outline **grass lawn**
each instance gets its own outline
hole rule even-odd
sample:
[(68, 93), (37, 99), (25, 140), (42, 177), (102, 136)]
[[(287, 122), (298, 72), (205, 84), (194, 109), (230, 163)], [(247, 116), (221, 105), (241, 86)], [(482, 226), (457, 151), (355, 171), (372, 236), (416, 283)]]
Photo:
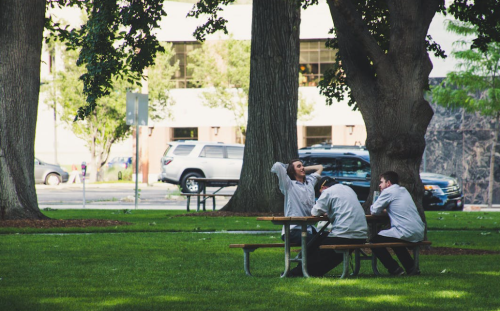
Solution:
[[(3, 234), (0, 239), (0, 310), (318, 310), (500, 310), (499, 254), (451, 256), (420, 255), (422, 275), (414, 277), (374, 277), (367, 262), (363, 262), (360, 276), (343, 280), (339, 279), (340, 267), (324, 278), (299, 278), (281, 279), (279, 275), (283, 267), (283, 255), (280, 249), (260, 249), (251, 254), (251, 266), (254, 277), (244, 275), (242, 250), (227, 248), (230, 243), (273, 242), (280, 241), (279, 233), (251, 234), (228, 233), (220, 230), (279, 230), (278, 226), (256, 221), (254, 217), (174, 217), (181, 212), (159, 211), (103, 211), (45, 211), (49, 217), (65, 219), (86, 218), (101, 218), (127, 221), (135, 224), (110, 228), (60, 229), (0, 229)], [(434, 246), (482, 249), (500, 251), (500, 213), (450, 213), (428, 212), (427, 216), (430, 230), (428, 235)], [(196, 232), (217, 229), (217, 233)], [(39, 234), (20, 234), (16, 233), (43, 233)]]

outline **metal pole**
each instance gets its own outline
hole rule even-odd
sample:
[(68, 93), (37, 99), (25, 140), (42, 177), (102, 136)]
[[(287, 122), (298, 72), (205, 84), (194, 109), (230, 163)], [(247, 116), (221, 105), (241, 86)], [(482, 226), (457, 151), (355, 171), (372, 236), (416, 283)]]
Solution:
[(85, 196), (85, 176), (82, 176), (83, 182), (83, 208), (85, 208), (86, 201)]
[(82, 162), (81, 169), (82, 167), (82, 174), (83, 190), (83, 208), (85, 208), (86, 201), (85, 196), (85, 183), (86, 167), (86, 162)]
[(135, 114), (134, 118), (136, 127), (136, 172), (135, 193), (135, 209), (137, 209), (138, 205), (138, 180), (139, 160), (139, 132), (138, 111), (138, 98), (136, 95), (135, 100)]

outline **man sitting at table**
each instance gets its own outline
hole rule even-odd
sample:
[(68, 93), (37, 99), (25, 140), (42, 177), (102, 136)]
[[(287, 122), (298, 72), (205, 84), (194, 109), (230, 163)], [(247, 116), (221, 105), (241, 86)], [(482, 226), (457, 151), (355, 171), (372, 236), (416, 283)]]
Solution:
[[(403, 187), (398, 185), (399, 181), (399, 175), (391, 170), (380, 175), (380, 189), (381, 193), (370, 209), (372, 215), (381, 215), (384, 209), (387, 211), (391, 224), (391, 229), (380, 231), (376, 236), (371, 239), (371, 243), (410, 242), (419, 242), (423, 240), (424, 236), (425, 226), (421, 219), (416, 206), (409, 192)], [(414, 260), (409, 253), (406, 247), (396, 247), (392, 249), (405, 269), (404, 271), (397, 262), (392, 257), (386, 248), (378, 248), (372, 250), (391, 275), (399, 276), (405, 274), (405, 270), (408, 275), (417, 275), (421, 272), (417, 269), (413, 269), (414, 264)]]
[[(287, 165), (277, 161), (272, 167), (271, 172), (277, 175), (279, 182), (279, 188), (284, 195), (284, 215), (287, 217), (296, 217), (311, 216), (311, 210), (315, 201), (315, 192), (314, 188), (321, 176), (320, 175), (323, 169), (323, 165), (317, 165), (304, 167), (303, 163), (298, 159), (293, 159)], [(297, 225), (290, 225), (290, 243), (301, 244), (301, 227)], [(313, 226), (308, 226), (307, 230), (308, 234), (308, 242), (316, 231)], [(283, 226), (282, 233), (282, 240), (284, 240), (285, 230)]]
[[(366, 242), (368, 229), (364, 211), (358, 200), (356, 193), (349, 187), (338, 183), (335, 179), (328, 177), (323, 177), (318, 184), (317, 189), (317, 195), (319, 198), (310, 213), (314, 216), (327, 216), (332, 224), (330, 232), (326, 238), (321, 239), (319, 244), (324, 245), (363, 244)], [(307, 267), (309, 275), (314, 276), (322, 276), (340, 264), (343, 260), (343, 254), (335, 252), (334, 250), (320, 250), (319, 245), (315, 245), (310, 251), (308, 255), (308, 263)], [(290, 276), (302, 276), (302, 269), (298, 267), (291, 270)]]

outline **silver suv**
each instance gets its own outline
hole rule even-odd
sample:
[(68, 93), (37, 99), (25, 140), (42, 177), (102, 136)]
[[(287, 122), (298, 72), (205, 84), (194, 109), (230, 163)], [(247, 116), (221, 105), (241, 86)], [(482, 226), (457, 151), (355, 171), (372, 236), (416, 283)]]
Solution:
[(174, 184), (179, 184), (182, 192), (189, 193), (195, 193), (199, 191), (198, 184), (188, 179), (196, 177), (231, 179), (239, 179), (242, 167), (243, 157), (244, 145), (240, 144), (228, 144), (213, 142), (184, 141), (169, 142), (161, 160), (162, 171), (158, 178), (159, 181)]

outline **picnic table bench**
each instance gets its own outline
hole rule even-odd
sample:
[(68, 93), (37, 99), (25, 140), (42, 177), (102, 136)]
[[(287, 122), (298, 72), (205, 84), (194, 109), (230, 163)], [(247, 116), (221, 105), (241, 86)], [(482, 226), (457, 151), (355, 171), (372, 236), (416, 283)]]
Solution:
[(349, 260), (351, 251), (354, 251), (354, 266), (352, 276), (358, 275), (360, 268), (360, 260), (371, 260), (372, 264), (372, 269), (375, 275), (381, 275), (377, 267), (377, 259), (374, 253), (369, 256), (361, 250), (364, 249), (402, 247), (407, 247), (413, 250), (414, 267), (415, 271), (419, 269), (419, 251), (421, 246), (429, 246), (433, 243), (429, 241), (422, 241), (420, 242), (412, 243), (408, 242), (406, 243), (402, 242), (396, 243), (375, 243), (336, 245), (320, 245), (319, 249), (330, 249), (343, 254), (343, 270), (341, 278), (346, 278), (349, 273)]
[[(281, 277), (286, 277), (289, 272), (291, 261), (301, 262), (304, 276), (308, 278), (307, 267), (307, 246), (305, 243), (306, 236), (305, 232), (308, 224), (327, 220), (323, 217), (318, 217), (310, 216), (308, 217), (258, 217), (257, 220), (269, 220), (276, 224), (281, 224), (285, 226), (285, 243), (243, 244), (230, 244), (230, 248), (241, 248), (244, 252), (244, 268), (246, 275), (252, 276), (250, 270), (250, 253), (259, 248), (284, 248), (285, 254), (285, 271)], [(429, 240), (416, 243), (405, 242), (397, 243), (373, 243), (341, 245), (321, 245), (319, 249), (331, 249), (343, 254), (343, 272), (340, 278), (346, 278), (349, 274), (349, 265), (350, 253), (354, 251), (354, 263), (353, 272), (351, 275), (355, 276), (359, 274), (361, 260), (371, 260), (372, 265), (372, 269), (375, 275), (380, 275), (377, 266), (377, 258), (372, 252), (371, 257), (362, 250), (369, 249), (387, 247), (407, 247), (413, 249), (414, 265), (414, 269), (419, 269), (419, 251), (421, 246), (427, 246), (432, 244)], [(302, 227), (302, 246), (290, 243), (288, 238), (290, 231), (290, 224), (300, 224)], [(388, 217), (384, 216), (366, 215), (367, 222), (374, 224), (388, 222)], [(301, 246), (299, 254), (293, 259), (290, 258), (290, 247), (297, 247)], [(328, 226), (328, 221), (320, 230), (317, 236)]]

